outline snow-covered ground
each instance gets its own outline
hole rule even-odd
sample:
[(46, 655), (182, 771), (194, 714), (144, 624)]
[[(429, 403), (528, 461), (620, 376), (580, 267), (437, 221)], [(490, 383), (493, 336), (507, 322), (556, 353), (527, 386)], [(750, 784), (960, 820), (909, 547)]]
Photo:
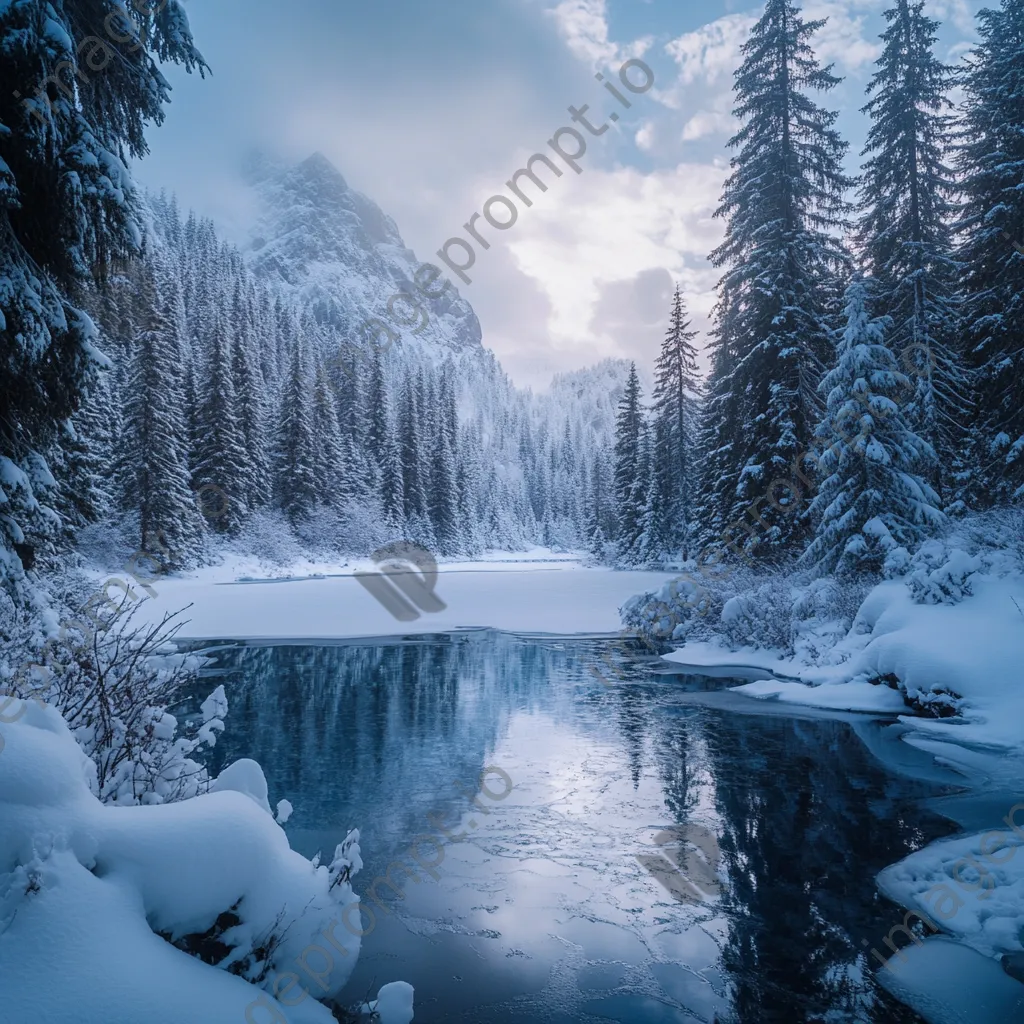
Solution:
[[(737, 686), (736, 692), (752, 697), (834, 709), (907, 713), (905, 722), (928, 737), (968, 746), (1020, 751), (1024, 746), (1024, 613), (1024, 580), (1017, 575), (1005, 578), (977, 577), (972, 582), (973, 593), (954, 604), (917, 604), (902, 580), (885, 581), (873, 589), (863, 603), (853, 628), (830, 652), (824, 663), (814, 665), (799, 656), (787, 658), (763, 649), (731, 649), (706, 642), (683, 645), (665, 658), (686, 665), (710, 667), (733, 666), (762, 669), (774, 677)], [(910, 697), (959, 712), (956, 717), (921, 717), (911, 714), (900, 691), (870, 682), (894, 676)]]
[(303, 563), (270, 569), (254, 561), (232, 557), (183, 577), (157, 580), (151, 585), (157, 594), (141, 608), (150, 619), (191, 604), (180, 637), (196, 639), (323, 640), (435, 633), (486, 627), (524, 634), (615, 634), (622, 628), (618, 608), (627, 598), (641, 590), (659, 587), (671, 576), (667, 573), (585, 568), (577, 558), (540, 549), (517, 554), (497, 554), (474, 561), (441, 563), (434, 592), (446, 607), (406, 622), (398, 620), (352, 575), (356, 571), (374, 571), (377, 567), (369, 560), (341, 563)]

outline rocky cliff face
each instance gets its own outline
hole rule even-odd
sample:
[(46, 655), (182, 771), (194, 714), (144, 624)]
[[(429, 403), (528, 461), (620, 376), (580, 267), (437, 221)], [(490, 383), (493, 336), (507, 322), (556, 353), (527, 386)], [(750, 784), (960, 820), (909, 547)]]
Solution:
[[(356, 344), (366, 344), (368, 330), (364, 325), (377, 318), (401, 337), (398, 347), (414, 347), (433, 358), (482, 350), (480, 324), (474, 311), (450, 283), (440, 292), (447, 277), (426, 284), (426, 290), (441, 295), (427, 298), (413, 279), (421, 263), (404, 242), (394, 221), (370, 199), (349, 187), (341, 173), (318, 152), (296, 166), (284, 166), (257, 155), (250, 158), (244, 171), (256, 194), (258, 217), (247, 243), (241, 248), (255, 275), (292, 295), (321, 320), (340, 326)], [(399, 293), (409, 294), (410, 300), (392, 298)], [(375, 324), (369, 331), (383, 331)]]

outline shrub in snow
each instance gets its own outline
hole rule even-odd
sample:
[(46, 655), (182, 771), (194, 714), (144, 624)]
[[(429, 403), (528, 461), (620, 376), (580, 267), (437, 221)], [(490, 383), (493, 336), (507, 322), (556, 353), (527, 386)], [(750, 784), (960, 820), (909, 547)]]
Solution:
[(621, 610), (623, 624), (645, 635), (675, 639), (706, 639), (714, 632), (708, 624), (717, 621), (725, 600), (720, 584), (705, 583), (698, 570), (669, 581), (657, 591), (636, 595), (626, 601)]
[(932, 541), (923, 545), (910, 561), (906, 582), (916, 603), (923, 604), (956, 604), (972, 593), (972, 577), (982, 568), (980, 559), (976, 556), (972, 557), (959, 548), (949, 549), (939, 541)]
[(830, 578), (820, 578), (794, 590), (793, 615), (794, 645), (795, 653), (806, 663), (818, 664), (829, 657), (837, 644), (848, 634), (855, 622), (862, 602), (869, 588), (866, 584)]
[(726, 601), (720, 615), (722, 634), (733, 645), (777, 650), (789, 655), (794, 651), (794, 625), (793, 621), (794, 591), (789, 581), (781, 576), (774, 576), (754, 589), (737, 595)]
[(63, 625), (58, 636), (47, 641), (36, 655), (26, 660), (6, 688), (17, 696), (31, 696), (57, 708), (96, 767), (94, 792), (103, 802), (122, 804), (159, 803), (181, 800), (205, 791), (209, 781), (206, 770), (190, 756), (204, 746), (213, 746), (228, 708), (221, 686), (202, 705), (203, 722), (180, 735), (176, 718), (166, 710), (194, 680), (198, 659), (177, 653), (171, 643), (182, 623), (175, 623), (178, 613), (164, 616), (159, 623), (134, 625), (138, 605), (126, 608), (127, 596), (106, 619), (77, 619)]
[(339, 508), (332, 506), (319, 506), (309, 517), (296, 521), (295, 534), (305, 547), (323, 553), (364, 554), (381, 546), (389, 540), (397, 539), (396, 531), (388, 526), (380, 503), (369, 499), (362, 501), (350, 499)]
[(246, 521), (239, 535), (231, 540), (229, 549), (240, 554), (253, 556), (274, 565), (284, 565), (296, 563), (308, 554), (297, 540), (285, 515), (279, 511), (265, 508), (254, 511)]

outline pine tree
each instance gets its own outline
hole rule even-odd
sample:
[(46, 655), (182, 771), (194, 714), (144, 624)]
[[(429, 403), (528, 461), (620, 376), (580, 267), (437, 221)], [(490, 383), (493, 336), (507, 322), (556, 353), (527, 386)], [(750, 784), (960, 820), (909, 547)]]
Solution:
[(445, 555), (453, 555), (458, 551), (460, 536), (458, 517), (458, 491), (455, 448), (457, 425), (455, 398), (450, 372), (445, 372), (442, 377), (437, 399), (436, 415), (434, 419), (434, 438), (431, 450), (429, 499), (429, 512), (439, 552)]
[(404, 506), (403, 512), (406, 523), (411, 525), (415, 522), (422, 531), (422, 522), (427, 518), (427, 496), (421, 461), (421, 427), (416, 385), (408, 373), (403, 379), (398, 420), (398, 441), (400, 449)]
[(897, 400), (909, 382), (884, 340), (888, 319), (870, 319), (867, 310), (867, 288), (858, 278), (846, 290), (846, 327), (838, 348), (838, 363), (822, 380), (821, 389), (827, 397), (826, 414), (816, 433), (823, 450), (816, 465), (821, 484), (810, 506), (810, 515), (817, 523), (816, 534), (801, 559), (820, 575), (878, 572), (887, 553), (898, 546), (912, 550), (945, 519), (938, 508), (938, 496), (924, 478), (937, 459), (931, 446), (911, 430)]
[(125, 496), (139, 516), (140, 546), (169, 568), (189, 563), (194, 557), (203, 528), (198, 507), (191, 489), (187, 458), (187, 430), (184, 417), (179, 327), (174, 318), (178, 303), (177, 282), (159, 251), (152, 253), (140, 280), (140, 302), (143, 309), (139, 333), (134, 341), (124, 425), (123, 458), (128, 488)]
[(55, 520), (43, 503), (52, 491), (52, 479), (42, 454), (54, 443), (60, 426), (77, 412), (92, 369), (106, 362), (98, 352), (96, 327), (77, 304), (90, 282), (104, 277), (113, 259), (137, 255), (139, 209), (125, 159), (145, 155), (145, 124), (161, 122), (169, 88), (155, 59), (182, 64), (189, 71), (206, 67), (191, 41), (186, 17), (176, 0), (158, 8), (133, 8), (135, 44), (114, 49), (93, 35), (107, 15), (125, 29), (125, 8), (105, 2), (88, 13), (75, 4), (9, 3), (0, 5), (0, 271), (0, 363), (4, 368), (4, 409), (0, 424), (0, 583), (17, 601), (29, 600), (22, 560), (32, 562), (32, 548), (47, 546)]
[(669, 327), (656, 363), (653, 402), (655, 429), (654, 457), (656, 465), (657, 483), (650, 499), (657, 503), (659, 544), (664, 544), (663, 553), (671, 550), (685, 552), (691, 535), (691, 517), (695, 485), (694, 446), (695, 401), (699, 386), (696, 367), (695, 330), (689, 330), (690, 323), (678, 285), (674, 295)]
[(285, 512), (293, 524), (305, 519), (314, 509), (320, 496), (320, 484), (315, 463), (316, 445), (311, 390), (311, 374), (307, 355), (306, 323), (296, 332), (290, 357), (290, 367), (282, 395), (276, 441), (274, 465), (275, 498), (277, 506)]
[(659, 417), (654, 420), (650, 431), (648, 469), (640, 475), (646, 482), (642, 518), (641, 539), (638, 549), (640, 563), (647, 564), (661, 562), (668, 554), (677, 554), (680, 550), (677, 540), (678, 514), (679, 508), (675, 477), (678, 464), (671, 459), (672, 448), (665, 436), (672, 430), (672, 423), (667, 418)]
[[(819, 414), (816, 386), (831, 346), (830, 319), (848, 258), (834, 232), (844, 225), (848, 207), (842, 195), (853, 184), (840, 169), (846, 146), (833, 126), (836, 115), (815, 105), (807, 93), (830, 91), (838, 82), (828, 68), (820, 68), (807, 41), (824, 22), (804, 22), (790, 0), (768, 0), (765, 11), (742, 48), (744, 60), (736, 75), (737, 114), (745, 123), (729, 144), (737, 150), (717, 215), (727, 219), (726, 240), (711, 256), (713, 264), (727, 268), (720, 283), (708, 401), (702, 435), (708, 446), (700, 519), (716, 531), (741, 518), (749, 505), (765, 494), (775, 477), (788, 478), (790, 463), (808, 446)], [(801, 517), (792, 515), (793, 494), (760, 511), (767, 528), (760, 536), (768, 548), (765, 554), (781, 554), (805, 532)]]
[(968, 404), (968, 383), (950, 343), (955, 331), (957, 266), (952, 254), (954, 176), (943, 160), (951, 142), (952, 118), (946, 114), (952, 69), (941, 63), (934, 54), (937, 23), (923, 14), (924, 0), (900, 0), (884, 14), (890, 26), (881, 37), (885, 45), (868, 89), (871, 99), (863, 109), (872, 119), (864, 153), (872, 155), (865, 165), (860, 191), (862, 215), (857, 229), (866, 267), (876, 283), (875, 311), (894, 322), (887, 342), (905, 370), (917, 379), (905, 402), (910, 424), (939, 452), (941, 468), (952, 469)]
[(247, 513), (250, 476), (243, 428), (234, 383), (232, 359), (233, 341), (229, 318), (222, 309), (218, 309), (215, 316), (206, 371), (206, 385), (197, 414), (196, 466), (193, 475), (193, 486), (197, 489), (216, 487), (227, 496), (227, 506), (223, 514), (210, 523), (218, 532), (237, 533)]
[(972, 423), (973, 444), (967, 460), (972, 469), (964, 490), (969, 500), (982, 506), (1024, 497), (1024, 408), (1020, 383), (1024, 376), (1024, 188), (1024, 132), (1022, 128), (1022, 98), (1024, 94), (1024, 6), (1017, 0), (1003, 0), (997, 9), (982, 10), (978, 16), (981, 41), (969, 57), (963, 83), (966, 97), (958, 159), (964, 203), (958, 227), (963, 235), (957, 256), (964, 269), (962, 323), (968, 364), (977, 374)]
[(636, 557), (636, 547), (642, 532), (642, 519), (646, 496), (646, 481), (642, 476), (644, 422), (641, 401), (641, 388), (635, 364), (631, 363), (624, 393), (619, 403), (616, 422), (614, 456), (614, 491), (616, 514), (618, 524), (617, 547), (620, 559), (630, 561)]
[(264, 398), (265, 388), (259, 361), (260, 342), (256, 325), (251, 316), (252, 310), (243, 281), (241, 277), (236, 280), (232, 307), (231, 323), (232, 351), (232, 373), (236, 393), (238, 413), (246, 457), (246, 473), (245, 504), (251, 509), (265, 505), (270, 499), (269, 462), (265, 444), (266, 435)]
[(317, 367), (312, 407), (312, 417), (314, 446), (312, 461), (317, 487), (317, 500), (320, 505), (333, 505), (339, 503), (344, 494), (345, 448), (338, 420), (338, 412), (333, 391), (325, 367), (321, 364)]

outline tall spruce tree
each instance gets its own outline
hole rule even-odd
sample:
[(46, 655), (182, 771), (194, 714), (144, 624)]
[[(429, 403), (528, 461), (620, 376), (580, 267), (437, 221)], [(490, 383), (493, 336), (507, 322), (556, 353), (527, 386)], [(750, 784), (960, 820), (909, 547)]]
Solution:
[[(872, 119), (864, 151), (867, 156), (860, 191), (862, 215), (857, 228), (866, 267), (876, 284), (873, 297), (876, 312), (893, 320), (887, 343), (915, 384), (905, 404), (910, 423), (938, 452), (945, 482), (950, 480), (969, 401), (968, 382), (950, 342), (955, 336), (957, 266), (952, 251), (954, 178), (944, 159), (951, 143), (952, 119), (947, 113), (952, 70), (934, 56), (937, 23), (923, 14), (924, 1), (899, 0), (884, 14), (889, 26), (881, 37), (885, 45), (868, 89), (871, 99), (863, 109)], [(940, 484), (940, 473), (932, 483)]]
[(437, 403), (430, 463), (429, 512), (439, 553), (450, 556), (458, 551), (459, 541), (457, 463), (455, 449), (457, 438), (457, 420), (454, 390), (450, 371), (446, 370), (443, 374), (437, 393)]
[(699, 386), (693, 341), (698, 332), (692, 329), (678, 285), (674, 294), (669, 327), (656, 363), (653, 402), (655, 432), (653, 452), (657, 482), (650, 499), (660, 507), (656, 510), (658, 542), (665, 552), (671, 550), (681, 552), (684, 558), (692, 534), (691, 519), (695, 484), (695, 404)]
[(205, 386), (197, 414), (196, 464), (193, 475), (193, 484), (196, 489), (217, 488), (226, 496), (226, 509), (210, 525), (219, 532), (237, 533), (247, 513), (250, 476), (244, 435), (235, 387), (232, 356), (233, 338), (230, 319), (223, 307), (215, 310), (209, 347)]
[(1021, 385), (1024, 373), (1024, 122), (1024, 7), (1019, 0), (1002, 0), (998, 8), (982, 10), (978, 16), (981, 42), (969, 56), (963, 82), (966, 98), (958, 156), (963, 204), (959, 225), (962, 241), (957, 254), (964, 269), (962, 323), (968, 362), (976, 374), (972, 436), (964, 493), (970, 502), (983, 505), (1024, 498), (1024, 404)]
[[(51, 479), (42, 454), (55, 441), (60, 425), (76, 412), (97, 365), (103, 363), (93, 322), (78, 308), (86, 285), (105, 276), (113, 258), (137, 255), (139, 209), (126, 163), (147, 153), (144, 132), (147, 123), (160, 123), (170, 91), (156, 58), (203, 71), (206, 65), (194, 47), (183, 10), (176, 0), (154, 9), (98, 0), (84, 10), (78, 4), (6, 3), (0, 5), (0, 279), (0, 363), (4, 368), (4, 408), (0, 425), (0, 584), (18, 601), (28, 600), (22, 561), (32, 562), (32, 548), (46, 546), (56, 521), (44, 506)], [(115, 47), (93, 34), (107, 23), (131, 44)]]
[(316, 369), (312, 409), (314, 444), (312, 459), (316, 481), (317, 499), (320, 505), (338, 505), (345, 493), (345, 475), (346, 469), (345, 448), (338, 419), (338, 411), (333, 390), (326, 370), (322, 363)]
[(294, 524), (304, 519), (312, 512), (321, 496), (320, 483), (317, 475), (316, 448), (312, 394), (312, 377), (307, 346), (307, 329), (310, 322), (306, 319), (297, 331), (293, 340), (288, 374), (284, 387), (280, 407), (274, 459), (274, 490), (277, 504)]
[(188, 439), (183, 406), (180, 328), (174, 318), (179, 302), (176, 279), (159, 252), (154, 252), (140, 277), (141, 328), (134, 341), (125, 414), (122, 451), (128, 507), (139, 514), (140, 546), (168, 568), (187, 564), (194, 559), (203, 524), (191, 489), (187, 457)]
[(265, 388), (259, 358), (260, 339), (243, 278), (240, 274), (235, 284), (231, 311), (232, 367), (240, 426), (245, 448), (245, 503), (249, 509), (264, 506), (270, 499), (270, 473), (265, 441)]
[[(744, 60), (735, 77), (736, 114), (745, 123), (729, 144), (737, 151), (717, 215), (727, 219), (725, 242), (710, 256), (714, 265), (725, 267), (717, 309), (707, 415), (703, 431), (708, 466), (700, 517), (715, 529), (739, 520), (750, 504), (763, 496), (775, 477), (788, 478), (792, 461), (808, 447), (820, 410), (816, 388), (831, 346), (830, 321), (849, 259), (835, 232), (845, 226), (848, 206), (843, 197), (852, 183), (840, 168), (846, 146), (833, 126), (836, 114), (814, 104), (809, 93), (830, 91), (839, 80), (819, 65), (808, 42), (824, 21), (804, 22), (791, 0), (770, 0), (742, 49)], [(792, 493), (760, 511), (767, 528), (747, 545), (764, 542), (766, 556), (778, 555), (800, 540), (806, 528), (801, 517), (794, 514)]]
[(616, 538), (618, 555), (621, 560), (629, 562), (636, 560), (638, 542), (642, 534), (647, 482), (644, 476), (644, 446), (645, 428), (641, 387), (635, 363), (631, 363), (626, 385), (618, 406), (615, 431), (614, 460), (614, 496), (618, 529)]
[(398, 423), (398, 444), (400, 450), (404, 507), (403, 511), (406, 524), (417, 531), (420, 536), (424, 533), (428, 506), (425, 475), (423, 471), (421, 425), (420, 409), (418, 404), (416, 383), (408, 372), (402, 382)]
[(822, 450), (816, 466), (821, 483), (809, 509), (817, 531), (801, 560), (820, 575), (878, 573), (888, 552), (898, 546), (912, 550), (945, 519), (938, 508), (939, 497), (925, 479), (937, 456), (928, 442), (913, 432), (898, 401), (911, 384), (884, 340), (889, 318), (869, 318), (866, 285), (858, 278), (846, 290), (846, 327), (839, 345), (837, 365), (822, 379), (821, 389), (827, 397), (826, 413), (816, 433)]

